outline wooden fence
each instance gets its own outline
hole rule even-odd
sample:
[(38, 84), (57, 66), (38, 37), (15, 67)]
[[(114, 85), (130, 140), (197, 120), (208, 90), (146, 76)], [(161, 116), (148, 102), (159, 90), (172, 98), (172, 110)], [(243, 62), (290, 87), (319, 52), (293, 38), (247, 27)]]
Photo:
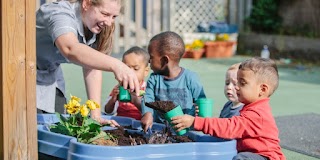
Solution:
[(9, 1), (3, 0), (0, 5), (1, 9), (0, 26), (1, 26), (0, 37), (0, 83), (0, 118), (0, 160), (22, 160), (27, 159), (32, 160), (37, 159), (37, 131), (35, 95), (36, 85), (36, 78), (35, 37), (36, 33), (35, 24), (35, 9), (36, 5), (35, 0), (23, 0)]

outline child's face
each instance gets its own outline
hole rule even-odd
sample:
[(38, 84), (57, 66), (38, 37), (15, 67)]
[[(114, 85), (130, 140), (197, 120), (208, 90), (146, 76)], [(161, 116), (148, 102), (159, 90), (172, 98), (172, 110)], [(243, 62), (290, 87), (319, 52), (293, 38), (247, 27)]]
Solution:
[(141, 82), (145, 79), (144, 78), (148, 76), (149, 68), (149, 67), (145, 65), (144, 58), (142, 55), (138, 55), (134, 53), (130, 53), (123, 57), (123, 62), (130, 68), (134, 70), (136, 75), (137, 75), (139, 82)]
[(245, 104), (248, 104), (254, 102), (258, 100), (260, 96), (260, 85), (257, 80), (256, 76), (253, 71), (249, 70), (245, 70), (239, 69), (241, 70), (238, 70), (237, 78), (238, 80), (237, 87), (236, 87), (238, 99), (239, 101)]
[(156, 42), (153, 42), (149, 45), (148, 50), (148, 51), (150, 55), (150, 66), (154, 73), (161, 73), (162, 70), (161, 59), (160, 53), (158, 52), (156, 48), (157, 48), (156, 45), (157, 45)]
[(238, 97), (236, 92), (237, 78), (237, 69), (232, 69), (234, 70), (228, 70), (226, 74), (226, 78), (225, 83), (224, 92), (227, 99), (233, 102), (238, 102)]

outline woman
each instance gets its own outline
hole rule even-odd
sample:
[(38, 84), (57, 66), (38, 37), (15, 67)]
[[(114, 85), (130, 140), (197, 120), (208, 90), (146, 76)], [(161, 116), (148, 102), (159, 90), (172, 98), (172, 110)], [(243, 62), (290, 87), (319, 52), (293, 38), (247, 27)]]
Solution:
[[(77, 64), (83, 67), (83, 74), (88, 98), (95, 101), (100, 104), (102, 80), (102, 71), (114, 72), (115, 77), (125, 88), (129, 88), (139, 94), (139, 83), (135, 73), (120, 61), (110, 56), (112, 43), (112, 36), (114, 29), (114, 20), (119, 15), (121, 7), (120, 0), (84, 0), (74, 1), (60, 1), (47, 4), (41, 6), (36, 15), (37, 61), (37, 104), (38, 112), (45, 112), (52, 113), (56, 111), (60, 111), (65, 102), (64, 93), (64, 80), (60, 64), (69, 62)], [(100, 109), (92, 110), (91, 116), (102, 124), (108, 123), (112, 123), (116, 124), (116, 122), (102, 119)]]

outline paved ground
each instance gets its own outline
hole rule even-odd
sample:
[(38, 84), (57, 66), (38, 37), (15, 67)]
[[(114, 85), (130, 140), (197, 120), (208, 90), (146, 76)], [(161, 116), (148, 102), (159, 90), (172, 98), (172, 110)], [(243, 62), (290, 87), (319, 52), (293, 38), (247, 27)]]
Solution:
[[(320, 109), (318, 101), (320, 86), (320, 67), (290, 66), (279, 66), (280, 84), (278, 89), (271, 98), (271, 103), (274, 116), (291, 115), (306, 113), (315, 113), (320, 114)], [(229, 59), (200, 59), (202, 60), (183, 59), (180, 65), (198, 73), (205, 89), (207, 96), (214, 99), (214, 115), (217, 116), (226, 100), (223, 93), (225, 71), (231, 64), (243, 61), (249, 57), (241, 57), (237, 56)], [(64, 74), (66, 81), (66, 89), (67, 95), (71, 94), (80, 97), (85, 101), (86, 97), (81, 68), (71, 64), (63, 65)], [(111, 73), (104, 73), (103, 91), (102, 98), (103, 101), (117, 82), (114, 79), (114, 75)], [(316, 160), (317, 158), (306, 156), (298, 153), (283, 149), (284, 152), (288, 160)]]

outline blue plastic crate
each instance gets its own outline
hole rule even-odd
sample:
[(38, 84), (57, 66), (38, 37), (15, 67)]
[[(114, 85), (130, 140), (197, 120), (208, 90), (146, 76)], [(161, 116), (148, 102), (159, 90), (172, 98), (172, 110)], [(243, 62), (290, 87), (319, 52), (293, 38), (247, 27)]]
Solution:
[(216, 34), (223, 33), (230, 33), (228, 34), (234, 33), (238, 33), (238, 26), (233, 24), (228, 24), (224, 22), (218, 22), (214, 21), (214, 22), (205, 23), (205, 22), (200, 23), (197, 27), (198, 32), (203, 32), (218, 33)]
[[(236, 147), (236, 140), (226, 140), (206, 135), (198, 131), (188, 131), (188, 136), (197, 142), (168, 144), (150, 144), (135, 146), (101, 146), (81, 143), (77, 142), (76, 138), (56, 133), (50, 132), (46, 126), (50, 123), (54, 123), (58, 122), (55, 114), (38, 115), (38, 123), (47, 124), (45, 125), (38, 125), (38, 151), (41, 153), (64, 159), (75, 160), (94, 160), (123, 159), (166, 159), (170, 160), (177, 159), (208, 159), (223, 160), (230, 159), (237, 154)], [(106, 116), (103, 118), (116, 120), (120, 125), (127, 126), (131, 125), (132, 128), (137, 129), (137, 131), (143, 134), (141, 124), (141, 122), (128, 117)], [(157, 131), (163, 130), (165, 126), (162, 124), (154, 123), (152, 129), (153, 131)], [(102, 129), (113, 129), (110, 127), (105, 127)]]

